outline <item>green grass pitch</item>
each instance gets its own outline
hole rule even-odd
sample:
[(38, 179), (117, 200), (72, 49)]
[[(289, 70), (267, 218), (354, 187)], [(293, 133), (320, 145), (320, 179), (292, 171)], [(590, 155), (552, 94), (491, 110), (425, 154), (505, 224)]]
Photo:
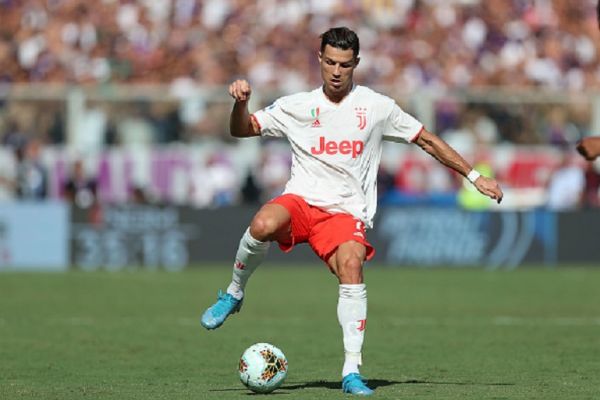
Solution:
[[(291, 267), (265, 266), (258, 270), (249, 284), (244, 308), (219, 329), (210, 333), (199, 326), (199, 315), (215, 299), (217, 288), (224, 288), (230, 277), (230, 266), (202, 266), (179, 273), (139, 271), (53, 274), (0, 274), (0, 399), (246, 399), (250, 394), (237, 379), (238, 358), (247, 346), (260, 341), (272, 342), (285, 352), (289, 362), (289, 374), (282, 388), (271, 395), (283, 399), (348, 399), (340, 390), (340, 371), (342, 359), (341, 332), (336, 319), (337, 283), (324, 267), (314, 265)], [(375, 399), (600, 399), (600, 268), (524, 268), (509, 272), (474, 269), (397, 269), (369, 266), (365, 273), (370, 302), (362, 372), (376, 390)]]

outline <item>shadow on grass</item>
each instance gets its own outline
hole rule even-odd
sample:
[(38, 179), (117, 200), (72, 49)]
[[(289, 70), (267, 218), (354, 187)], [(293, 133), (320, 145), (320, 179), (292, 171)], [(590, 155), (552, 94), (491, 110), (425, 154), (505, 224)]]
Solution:
[[(414, 379), (410, 379), (398, 381), (381, 379), (368, 379), (368, 386), (373, 389), (378, 389), (376, 388), (396, 385), (413, 384), (436, 385), (449, 385), (472, 386), (511, 386), (515, 385), (514, 383), (498, 382), (463, 382), (457, 381), (453, 382), (449, 381), (437, 381)], [(317, 381), (293, 383), (284, 384), (274, 394), (285, 394), (285, 390), (297, 390), (313, 388), (320, 388), (336, 390), (341, 390), (341, 381), (322, 381)], [(244, 388), (227, 388), (225, 389), (217, 389), (209, 390), (213, 392), (244, 391), (248, 390)], [(255, 393), (248, 393), (249, 395), (253, 395)]]
[[(494, 382), (490, 383), (468, 382), (433, 381), (427, 380), (411, 379), (398, 381), (381, 379), (367, 379), (367, 383), (370, 388), (375, 389), (381, 387), (406, 384), (424, 384), (447, 385), (481, 386), (511, 386), (515, 383), (510, 383)], [(279, 389), (284, 390), (291, 390), (311, 388), (323, 388), (341, 390), (341, 381), (314, 381), (312, 382), (294, 384), (285, 384)]]

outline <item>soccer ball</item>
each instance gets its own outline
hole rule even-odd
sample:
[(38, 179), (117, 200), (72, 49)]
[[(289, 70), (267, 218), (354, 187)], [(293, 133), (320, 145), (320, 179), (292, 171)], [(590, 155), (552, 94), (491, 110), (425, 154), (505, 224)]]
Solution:
[(287, 375), (288, 368), (287, 359), (281, 350), (273, 345), (268, 343), (257, 343), (245, 350), (240, 359), (239, 364), (239, 373), (240, 379), (244, 385), (252, 391), (258, 393), (269, 393), (280, 387)]

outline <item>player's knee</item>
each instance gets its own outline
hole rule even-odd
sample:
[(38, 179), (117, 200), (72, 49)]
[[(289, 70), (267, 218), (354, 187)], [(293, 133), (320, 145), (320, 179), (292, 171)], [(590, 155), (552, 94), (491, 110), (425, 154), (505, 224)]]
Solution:
[(342, 262), (343, 267), (346, 271), (355, 272), (360, 272), (362, 269), (363, 262), (357, 257), (353, 256), (348, 258)]
[(342, 283), (353, 284), (362, 283), (362, 270), (363, 262), (359, 257), (351, 256), (338, 261), (338, 277)]
[(253, 237), (260, 241), (270, 240), (278, 229), (278, 223), (276, 219), (267, 215), (262, 215), (258, 214), (260, 215), (255, 216), (250, 226), (250, 232)]

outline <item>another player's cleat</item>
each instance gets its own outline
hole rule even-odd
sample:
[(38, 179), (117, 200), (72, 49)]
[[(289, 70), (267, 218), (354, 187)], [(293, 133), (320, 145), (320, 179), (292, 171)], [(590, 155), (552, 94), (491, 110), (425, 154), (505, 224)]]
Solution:
[(343, 392), (356, 395), (368, 396), (373, 394), (374, 392), (373, 390), (366, 386), (364, 379), (357, 373), (350, 373), (343, 378), (342, 385)]
[(228, 316), (237, 312), (241, 309), (243, 300), (238, 300), (228, 293), (224, 293), (220, 290), (219, 290), (217, 302), (207, 309), (201, 317), (201, 325), (207, 329), (211, 330), (220, 327), (224, 322)]

